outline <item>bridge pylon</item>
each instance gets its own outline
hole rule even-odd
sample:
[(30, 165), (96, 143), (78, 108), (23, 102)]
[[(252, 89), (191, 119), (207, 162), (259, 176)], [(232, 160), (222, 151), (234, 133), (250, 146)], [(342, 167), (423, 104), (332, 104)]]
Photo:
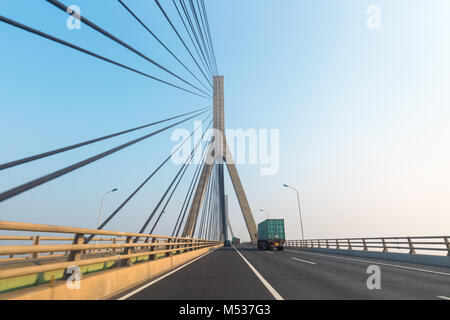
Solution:
[[(244, 219), (252, 243), (257, 243), (257, 228), (243, 187), (233, 158), (225, 136), (224, 107), (224, 76), (213, 76), (213, 113), (214, 135), (215, 142), (210, 145), (208, 155), (214, 154), (215, 163), (218, 167), (219, 198), (219, 209), (223, 227), (222, 232), (223, 240), (227, 240), (227, 233), (228, 223), (226, 214), (225, 203), (224, 170), (224, 164), (226, 164)], [(205, 195), (206, 188), (209, 183), (214, 163), (205, 162), (194, 196), (184, 228), (183, 233), (183, 237), (193, 237), (198, 217), (200, 206)]]

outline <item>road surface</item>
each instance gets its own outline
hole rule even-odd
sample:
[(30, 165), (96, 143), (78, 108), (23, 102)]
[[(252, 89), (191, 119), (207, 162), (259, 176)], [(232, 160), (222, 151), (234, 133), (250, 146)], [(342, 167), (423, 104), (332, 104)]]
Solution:
[[(240, 245), (236, 247), (220, 248), (162, 277), (150, 281), (125, 292), (114, 298), (142, 300), (168, 299), (185, 300), (213, 300), (242, 299), (251, 300), (286, 299), (414, 299), (450, 299), (450, 268), (429, 266), (385, 260), (308, 252), (293, 249), (262, 251), (251, 245)], [(380, 268), (380, 289), (368, 290), (367, 281), (371, 274), (367, 274), (367, 268), (373, 264)]]

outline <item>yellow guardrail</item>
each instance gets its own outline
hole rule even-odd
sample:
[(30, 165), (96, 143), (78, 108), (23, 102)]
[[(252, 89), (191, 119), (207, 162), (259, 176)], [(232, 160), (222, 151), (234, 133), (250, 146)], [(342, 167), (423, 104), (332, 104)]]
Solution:
[[(46, 225), (16, 222), (0, 221), (0, 231), (30, 232), (36, 235), (29, 236), (17, 235), (0, 235), (0, 279), (5, 279), (58, 270), (66, 269), (73, 265), (84, 266), (102, 263), (120, 262), (118, 266), (131, 263), (131, 259), (136, 258), (135, 262), (144, 256), (148, 261), (163, 256), (168, 256), (179, 253), (215, 246), (218, 242), (209, 240), (155, 235), (114, 231)], [(28, 245), (18, 245), (2, 244), (19, 241), (33, 241)], [(43, 233), (49, 233), (60, 234), (56, 236), (39, 235)], [(89, 236), (94, 236), (90, 243), (84, 243)], [(51, 242), (51, 244), (43, 244), (43, 242)], [(64, 235), (71, 234), (71, 236), (60, 236)], [(73, 242), (68, 245), (68, 241)]]

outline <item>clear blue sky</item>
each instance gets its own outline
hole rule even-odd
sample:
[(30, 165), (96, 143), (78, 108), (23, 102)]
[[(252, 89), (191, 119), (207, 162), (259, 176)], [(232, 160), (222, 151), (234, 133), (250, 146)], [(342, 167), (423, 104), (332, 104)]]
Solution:
[[(288, 238), (299, 238), (295, 194), (280, 186), (285, 182), (301, 189), (306, 238), (320, 237), (445, 234), (450, 224), (450, 160), (448, 123), (450, 119), (450, 39), (448, 35), (450, 4), (447, 0), (413, 0), (350, 0), (332, 1), (206, 0), (220, 73), (225, 76), (226, 104), (226, 125), (230, 128), (280, 128), (281, 149), (279, 174), (261, 177), (258, 166), (245, 165), (238, 167), (257, 223), (265, 216), (255, 212), (263, 207), (274, 217), (286, 219)], [(171, 88), (1, 23), (0, 28), (1, 47), (0, 108), (1, 163), (209, 105), (210, 101)], [(168, 132), (1, 204), (0, 219), (88, 227), (95, 227), (101, 194), (114, 187), (120, 188), (105, 201), (104, 214), (111, 212), (169, 153), (173, 145)], [(173, 78), (86, 26), (79, 30), (67, 30), (67, 15), (44, 1), (0, 0), (0, 14), (36, 28), (162, 78), (176, 82)], [(65, 5), (79, 4), (83, 15), (185, 77), (190, 77), (115, 1), (76, 0)], [(0, 190), (4, 190), (106, 149), (139, 134), (127, 136), (0, 173)], [(110, 225), (109, 229), (137, 231), (178, 168), (172, 165), (164, 169)], [(152, 0), (126, 0), (127, 4), (194, 70), (194, 65)], [(377, 4), (382, 10), (382, 30), (366, 29), (367, 6)], [(241, 232), (243, 223), (229, 183), (231, 221), (236, 232)], [(168, 211), (167, 226), (176, 214), (185, 185)], [(171, 2), (162, 0), (163, 4), (181, 29)], [(156, 232), (165, 233), (169, 230), (163, 226)]]

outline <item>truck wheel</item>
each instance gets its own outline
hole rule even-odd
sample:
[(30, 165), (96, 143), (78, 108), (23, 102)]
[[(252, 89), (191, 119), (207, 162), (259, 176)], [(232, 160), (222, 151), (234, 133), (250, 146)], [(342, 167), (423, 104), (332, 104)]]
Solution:
[(284, 247), (277, 247), (278, 252), (279, 251), (283, 251)]

